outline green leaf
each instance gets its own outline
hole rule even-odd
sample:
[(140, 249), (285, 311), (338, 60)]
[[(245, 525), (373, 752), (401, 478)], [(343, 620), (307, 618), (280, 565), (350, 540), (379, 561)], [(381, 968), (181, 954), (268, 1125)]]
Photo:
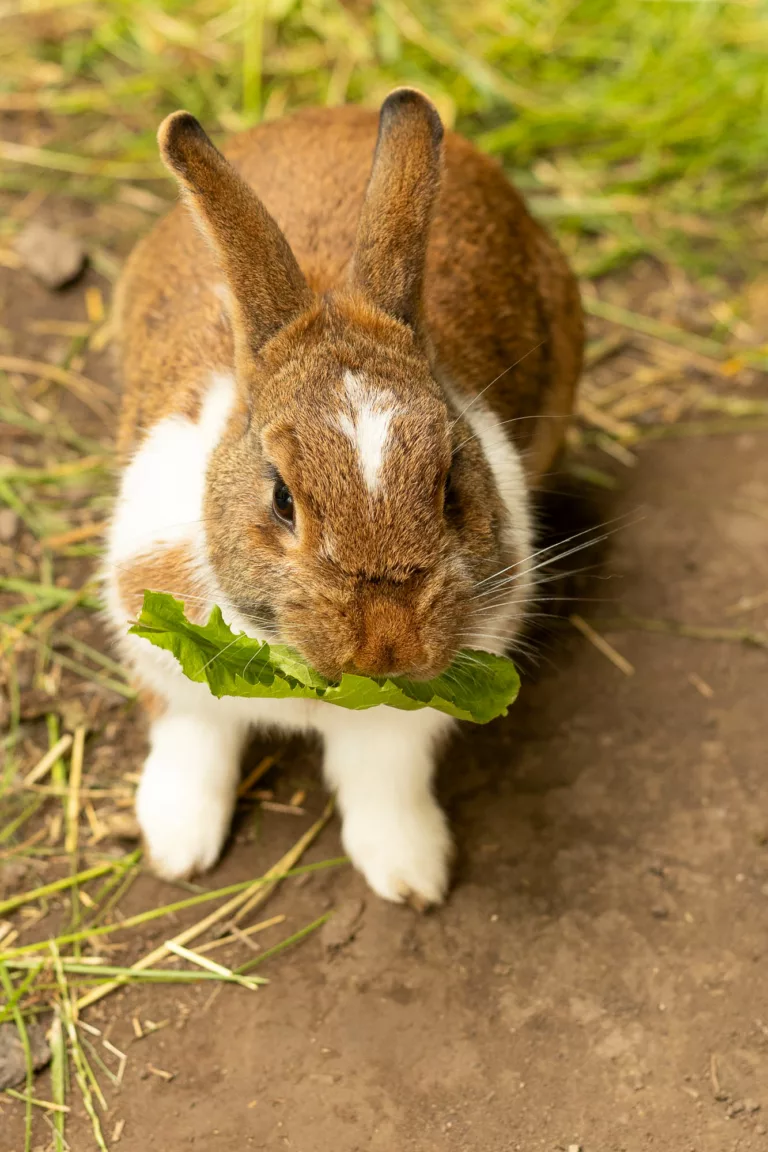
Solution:
[(146, 591), (142, 612), (130, 632), (173, 654), (188, 679), (207, 684), (215, 696), (313, 699), (359, 711), (381, 705), (407, 710), (431, 707), (459, 719), (485, 723), (505, 713), (519, 691), (519, 676), (510, 659), (477, 650), (464, 650), (444, 673), (430, 681), (415, 681), (397, 677), (377, 679), (345, 673), (337, 683), (328, 681), (308, 665), (298, 652), (284, 645), (271, 645), (231, 631), (218, 607), (214, 607), (206, 625), (196, 625), (185, 619), (183, 603), (164, 593)]

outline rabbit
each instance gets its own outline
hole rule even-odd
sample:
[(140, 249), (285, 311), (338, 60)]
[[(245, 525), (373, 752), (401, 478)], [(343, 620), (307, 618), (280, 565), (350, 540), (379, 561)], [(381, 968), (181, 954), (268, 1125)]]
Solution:
[(213, 866), (229, 833), (244, 746), (254, 726), (320, 733), (326, 781), (336, 795), (345, 850), (370, 887), (384, 899), (424, 907), (442, 902), (448, 888), (453, 840), (432, 789), (436, 758), (455, 721), (433, 709), (348, 711), (319, 701), (214, 698), (206, 686), (184, 678), (172, 656), (127, 633), (148, 588), (184, 599), (189, 618), (203, 623), (215, 603), (235, 631), (294, 646), (327, 678), (344, 673), (431, 678), (467, 648), (503, 652), (524, 623), (534, 584), (532, 493), (562, 447), (582, 363), (583, 321), (577, 283), (560, 250), (530, 214), (496, 162), (444, 128), (433, 104), (418, 91), (402, 87), (386, 97), (378, 113), (359, 107), (308, 109), (242, 133), (219, 153), (194, 117), (183, 110), (165, 119), (157, 134), (162, 160), (178, 183), (181, 200), (133, 250), (115, 293), (115, 323), (124, 389), (117, 443), (123, 471), (108, 537), (104, 577), (108, 619), (150, 717), (150, 745), (137, 793), (137, 816), (153, 866), (162, 877), (181, 878)]

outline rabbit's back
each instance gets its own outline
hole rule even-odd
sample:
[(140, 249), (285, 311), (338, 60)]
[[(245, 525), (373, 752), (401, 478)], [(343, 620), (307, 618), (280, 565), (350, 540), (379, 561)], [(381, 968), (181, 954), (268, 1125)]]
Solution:
[[(525, 453), (532, 476), (547, 470), (562, 438), (562, 421), (530, 417), (569, 414), (581, 363), (583, 327), (577, 284), (562, 254), (546, 232), (530, 217), (522, 199), (497, 165), (462, 138), (449, 132), (445, 137), (443, 178), (430, 236), (425, 283), (425, 311), (439, 378), (467, 401), (500, 376), (483, 397), (502, 421), (526, 417), (509, 430)], [(175, 410), (194, 414), (200, 400), (201, 368), (229, 368), (233, 355), (222, 280), (207, 245), (182, 206), (175, 207), (134, 251), (118, 288), (117, 309), (124, 387), (120, 448), (130, 449), (140, 428)], [(376, 141), (377, 115), (372, 110), (351, 107), (307, 110), (254, 128), (231, 141), (225, 152), (256, 191), (284, 233), (310, 286), (319, 294), (342, 284), (354, 250), (357, 225)]]

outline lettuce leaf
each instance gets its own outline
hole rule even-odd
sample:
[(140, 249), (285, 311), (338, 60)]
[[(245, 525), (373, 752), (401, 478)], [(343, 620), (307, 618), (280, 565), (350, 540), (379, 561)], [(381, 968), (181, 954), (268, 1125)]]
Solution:
[(174, 655), (188, 679), (207, 684), (215, 696), (315, 699), (358, 711), (380, 705), (409, 710), (431, 707), (462, 720), (485, 723), (505, 713), (519, 692), (519, 676), (510, 659), (477, 650), (464, 650), (447, 671), (430, 681), (416, 681), (398, 677), (376, 678), (345, 674), (335, 683), (323, 678), (292, 648), (253, 639), (242, 633), (235, 634), (225, 622), (218, 607), (214, 607), (206, 625), (192, 624), (184, 615), (184, 604), (167, 593), (146, 591), (141, 615), (129, 631)]

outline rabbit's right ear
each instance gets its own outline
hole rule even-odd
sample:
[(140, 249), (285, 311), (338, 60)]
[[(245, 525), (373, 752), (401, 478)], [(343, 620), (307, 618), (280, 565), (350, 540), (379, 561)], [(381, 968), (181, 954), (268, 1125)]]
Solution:
[(286, 239), (256, 194), (212, 143), (196, 119), (190, 113), (179, 111), (167, 117), (157, 133), (162, 160), (179, 183), (185, 200), (196, 222), (212, 247), (224, 274), (232, 301), (235, 338), (240, 350), (256, 351), (281, 328), (312, 304), (313, 297)]

